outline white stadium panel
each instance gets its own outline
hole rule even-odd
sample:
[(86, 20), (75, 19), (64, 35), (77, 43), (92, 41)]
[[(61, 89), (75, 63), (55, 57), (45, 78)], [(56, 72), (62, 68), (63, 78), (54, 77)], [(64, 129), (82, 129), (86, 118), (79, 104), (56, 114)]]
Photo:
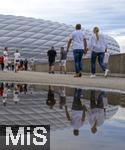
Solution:
[(54, 35), (58, 35), (63, 31), (61, 30), (55, 29), (57, 30), (54, 30), (50, 33)]
[(36, 33), (37, 31), (38, 33), (41, 31), (41, 27), (33, 26), (35, 27), (31, 27), (27, 29), (27, 31), (35, 33), (34, 32)]
[(62, 33), (60, 33), (60, 35), (65, 37), (70, 35), (71, 33), (72, 32), (62, 31)]
[(59, 43), (55, 44), (55, 46), (60, 48), (62, 45), (65, 45), (65, 42), (57, 42)]
[(55, 35), (53, 35), (49, 34), (50, 35), (46, 34), (48, 35), (45, 35), (41, 38), (43, 39), (52, 41), (50, 40), (54, 40), (52, 39), (55, 38)]
[[(25, 40), (25, 38), (21, 38), (14, 36), (12, 37), (14, 38), (10, 37), (9, 36), (9, 40), (5, 41), (8, 43), (13, 44), (13, 43), (17, 45), (14, 46), (18, 45), (18, 43), (19, 43)], [(7, 43), (5, 43), (5, 44), (6, 44)]]
[(32, 32), (27, 31), (29, 32), (23, 32), (23, 34), (20, 30), (21, 34), (16, 35), (19, 37), (21, 37), (28, 38), (34, 35), (34, 33)]
[(17, 29), (20, 31), (24, 31), (25, 32), (29, 31), (32, 27), (33, 26), (24, 25), (22, 26), (21, 26)]
[[(5, 34), (9, 33), (8, 30), (0, 30), (0, 36), (3, 37), (5, 36)], [(2, 29), (1, 27), (0, 29)]]
[(35, 39), (28, 38), (24, 40), (20, 43), (23, 44), (30, 44), (34, 42), (35, 41), (37, 40)]
[[(16, 36), (20, 37), (18, 36), (23, 32), (19, 31), (15, 31), (17, 30), (10, 32), (6, 32), (5, 36), (6, 35), (8, 37), (18, 37)], [(6, 31), (6, 30), (5, 29), (5, 31)], [(0, 35), (1, 35), (1, 34), (0, 33)]]
[(32, 33), (34, 34), (30, 37), (32, 38), (36, 38), (37, 39), (41, 38), (44, 39), (42, 38), (46, 35), (45, 34), (39, 33), (34, 33), (36, 34)]
[(2, 43), (3, 41), (3, 43), (8, 41), (12, 38), (10, 37), (0, 37), (0, 43)]
[(8, 25), (3, 27), (4, 30), (12, 30), (10, 31), (17, 30), (20, 26), (20, 25), (8, 24)]
[(38, 46), (44, 45), (44, 44), (48, 42), (48, 40), (39, 39), (35, 41), (34, 41), (33, 45)]
[(49, 33), (53, 32), (53, 29), (49, 28), (48, 29), (44, 28), (46, 29), (42, 28), (38, 31), (41, 33), (45, 34), (45, 35)]
[(50, 47), (56, 44), (58, 42), (56, 41), (48, 41), (42, 45), (47, 46), (49, 46)]

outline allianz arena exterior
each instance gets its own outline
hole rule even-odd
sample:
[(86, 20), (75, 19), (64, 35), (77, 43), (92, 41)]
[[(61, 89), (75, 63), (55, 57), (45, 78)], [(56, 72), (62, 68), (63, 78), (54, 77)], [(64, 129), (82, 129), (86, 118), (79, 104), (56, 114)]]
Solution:
[[(15, 51), (15, 49), (19, 49), (21, 54), (22, 58), (32, 58), (36, 60), (40, 60), (43, 62), (47, 60), (47, 51), (52, 47), (50, 46), (54, 46), (58, 53), (60, 48), (60, 47), (64, 46), (65, 47), (67, 43), (68, 38), (70, 34), (74, 29), (74, 27), (69, 25), (63, 24), (56, 22), (47, 21), (40, 19), (29, 18), (20, 16), (4, 15), (0, 15), (0, 56), (3, 52), (4, 47), (8, 47), (10, 57), (13, 58), (13, 55)], [(106, 39), (108, 43), (108, 48), (111, 54), (113, 54), (120, 53), (120, 49), (119, 45), (112, 37), (105, 35)], [(91, 35), (93, 33), (87, 30), (83, 29), (88, 39)], [(73, 58), (72, 51), (70, 51), (67, 58), (71, 59)]]

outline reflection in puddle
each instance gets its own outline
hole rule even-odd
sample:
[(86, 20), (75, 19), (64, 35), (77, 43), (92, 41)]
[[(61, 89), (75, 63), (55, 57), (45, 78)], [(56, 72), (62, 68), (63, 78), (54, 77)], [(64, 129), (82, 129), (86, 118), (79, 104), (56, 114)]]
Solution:
[(90, 103), (88, 107), (84, 104), (82, 104), (81, 100), (81, 96), (82, 90), (80, 89), (75, 89), (73, 101), (71, 111), (71, 116), (70, 116), (68, 111), (67, 106), (65, 106), (67, 119), (72, 122), (71, 123), (71, 124), (74, 130), (73, 131), (74, 135), (77, 136), (79, 135), (79, 130), (83, 125), (85, 122), (87, 117), (89, 123), (91, 127), (91, 131), (92, 133), (96, 133), (97, 131), (97, 127), (102, 125), (103, 124), (105, 119), (106, 119), (106, 107), (108, 106), (106, 93), (105, 92), (101, 92), (97, 94), (99, 95), (96, 97), (96, 91), (92, 90), (90, 96)]
[[(86, 149), (91, 149), (104, 148), (100, 147), (91, 147), (88, 143), (90, 142), (83, 142), (82, 137), (85, 141), (85, 137), (91, 141), (93, 136), (98, 140), (102, 137), (102, 144), (106, 147), (105, 139), (110, 137), (115, 140), (116, 136), (120, 140), (122, 149), (125, 146), (123, 140), (125, 137), (123, 134), (125, 131), (125, 109), (124, 111), (125, 103), (125, 95), (123, 94), (104, 91), (94, 90), (88, 90), (77, 88), (60, 87), (52, 86), (29, 85), (17, 83), (10, 83), (0, 82), (0, 124), (11, 124), (28, 125), (32, 124), (39, 125), (49, 124), (51, 127), (51, 131), (53, 131), (51, 135), (52, 140), (51, 145), (52, 150), (60, 149), (61, 150), (66, 149), (71, 150), (69, 149), (75, 150), (76, 148), (74, 141), (79, 143), (82, 146), (77, 146), (78, 150), (84, 145), (86, 145)], [(103, 129), (105, 137), (101, 135)], [(69, 141), (73, 145), (68, 145), (70, 144), (66, 142)], [(77, 140), (73, 138), (77, 136)]]
[(19, 84), (9, 83), (11, 84), (2, 82), (1, 84), (0, 82), (0, 95), (2, 99), (4, 107), (5, 105), (6, 107), (8, 99), (11, 98), (12, 98), (13, 101), (16, 105), (20, 100), (19, 93), (20, 95), (23, 91), (26, 95), (27, 91), (27, 84)]

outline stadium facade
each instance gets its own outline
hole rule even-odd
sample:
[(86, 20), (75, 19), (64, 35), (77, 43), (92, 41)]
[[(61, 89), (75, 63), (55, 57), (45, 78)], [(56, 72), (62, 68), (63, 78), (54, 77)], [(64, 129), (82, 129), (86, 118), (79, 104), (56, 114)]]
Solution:
[[(40, 19), (29, 18), (20, 16), (4, 15), (0, 15), (0, 54), (2, 54), (2, 49), (3, 51), (4, 47), (8, 47), (9, 49), (9, 54), (12, 58), (15, 51), (15, 49), (20, 49), (21, 54), (22, 58), (33, 58), (39, 60), (45, 61), (47, 59), (47, 55), (46, 54), (48, 50), (52, 46), (54, 46), (58, 53), (61, 46), (66, 46), (67, 41), (70, 34), (74, 29), (74, 27), (69, 25), (63, 24), (56, 22), (47, 21)], [(120, 52), (120, 48), (118, 43), (111, 37), (107, 35), (105, 35), (106, 39), (108, 43), (108, 50), (109, 48), (111, 54), (121, 53)], [(83, 29), (88, 39), (91, 35), (93, 33), (88, 30)], [(71, 50), (68, 56), (69, 60), (73, 58)]]

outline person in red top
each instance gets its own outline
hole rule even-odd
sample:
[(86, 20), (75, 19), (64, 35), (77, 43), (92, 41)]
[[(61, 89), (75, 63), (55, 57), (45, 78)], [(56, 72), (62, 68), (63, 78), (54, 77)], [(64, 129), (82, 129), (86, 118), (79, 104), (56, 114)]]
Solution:
[(1, 69), (3, 72), (4, 68), (4, 57), (2, 56), (0, 56), (0, 61)]

